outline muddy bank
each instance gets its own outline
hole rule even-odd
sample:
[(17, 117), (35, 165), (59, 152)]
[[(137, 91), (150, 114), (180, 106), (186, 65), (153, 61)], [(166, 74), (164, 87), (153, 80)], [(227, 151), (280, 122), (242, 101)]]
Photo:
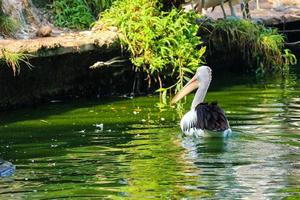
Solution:
[[(24, 53), (29, 54), (33, 57), (45, 57), (61, 55), (71, 53), (77, 53), (94, 50), (110, 48), (111, 49), (117, 48), (118, 44), (116, 43), (117, 37), (117, 33), (115, 28), (110, 30), (100, 31), (99, 32), (87, 31), (71, 33), (61, 34), (60, 36), (52, 37), (48, 37), (32, 39), (24, 39), (20, 40), (16, 39), (12, 39), (0, 40), (0, 49), (4, 49), (10, 52), (19, 53)], [(2, 56), (0, 51), (0, 60)]]

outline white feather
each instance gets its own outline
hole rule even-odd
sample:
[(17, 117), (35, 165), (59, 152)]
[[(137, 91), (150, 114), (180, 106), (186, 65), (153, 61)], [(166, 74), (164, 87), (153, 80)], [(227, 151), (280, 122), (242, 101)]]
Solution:
[(184, 130), (184, 127), (188, 127), (191, 128), (193, 123), (194, 125), (197, 121), (197, 114), (195, 110), (196, 109), (191, 109), (193, 110), (188, 111), (183, 117), (181, 120), (180, 125), (182, 130)]

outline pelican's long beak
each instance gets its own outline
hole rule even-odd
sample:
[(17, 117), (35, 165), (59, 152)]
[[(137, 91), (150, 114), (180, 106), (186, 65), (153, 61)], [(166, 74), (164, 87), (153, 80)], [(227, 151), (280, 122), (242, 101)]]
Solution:
[(171, 103), (172, 105), (176, 103), (191, 92), (199, 87), (199, 82), (196, 77), (196, 74), (181, 90), (177, 93), (171, 101)]

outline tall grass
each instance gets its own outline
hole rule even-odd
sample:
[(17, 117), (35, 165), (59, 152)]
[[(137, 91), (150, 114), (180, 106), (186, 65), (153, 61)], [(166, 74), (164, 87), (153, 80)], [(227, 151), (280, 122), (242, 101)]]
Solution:
[(29, 54), (21, 53), (15, 53), (10, 51), (6, 49), (1, 49), (2, 57), (0, 60), (1, 63), (1, 61), (7, 64), (12, 69), (14, 76), (15, 76), (20, 73), (21, 68), (20, 63), (24, 63), (31, 69), (33, 66), (29, 63), (28, 59), (30, 55)]

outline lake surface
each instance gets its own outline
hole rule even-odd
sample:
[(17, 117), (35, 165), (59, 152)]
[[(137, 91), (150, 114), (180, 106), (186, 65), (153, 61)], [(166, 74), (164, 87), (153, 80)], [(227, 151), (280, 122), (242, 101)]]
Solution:
[[(206, 138), (196, 139), (183, 137), (179, 128), (180, 114), (173, 108), (166, 107), (163, 111), (157, 108), (158, 97), (119, 98), (102, 100), (67, 102), (55, 102), (33, 108), (2, 113), (0, 117), (0, 157), (14, 163), (17, 168), (14, 176), (0, 179), (0, 199), (58, 199), (62, 198), (79, 199), (222, 199), (300, 199), (300, 86), (299, 75), (291, 74), (288, 79), (274, 78), (269, 81), (261, 82), (246, 76), (218, 73), (214, 79), (205, 101), (217, 100), (227, 114), (234, 133), (228, 138)], [(184, 112), (188, 111), (192, 95), (184, 106)]]

